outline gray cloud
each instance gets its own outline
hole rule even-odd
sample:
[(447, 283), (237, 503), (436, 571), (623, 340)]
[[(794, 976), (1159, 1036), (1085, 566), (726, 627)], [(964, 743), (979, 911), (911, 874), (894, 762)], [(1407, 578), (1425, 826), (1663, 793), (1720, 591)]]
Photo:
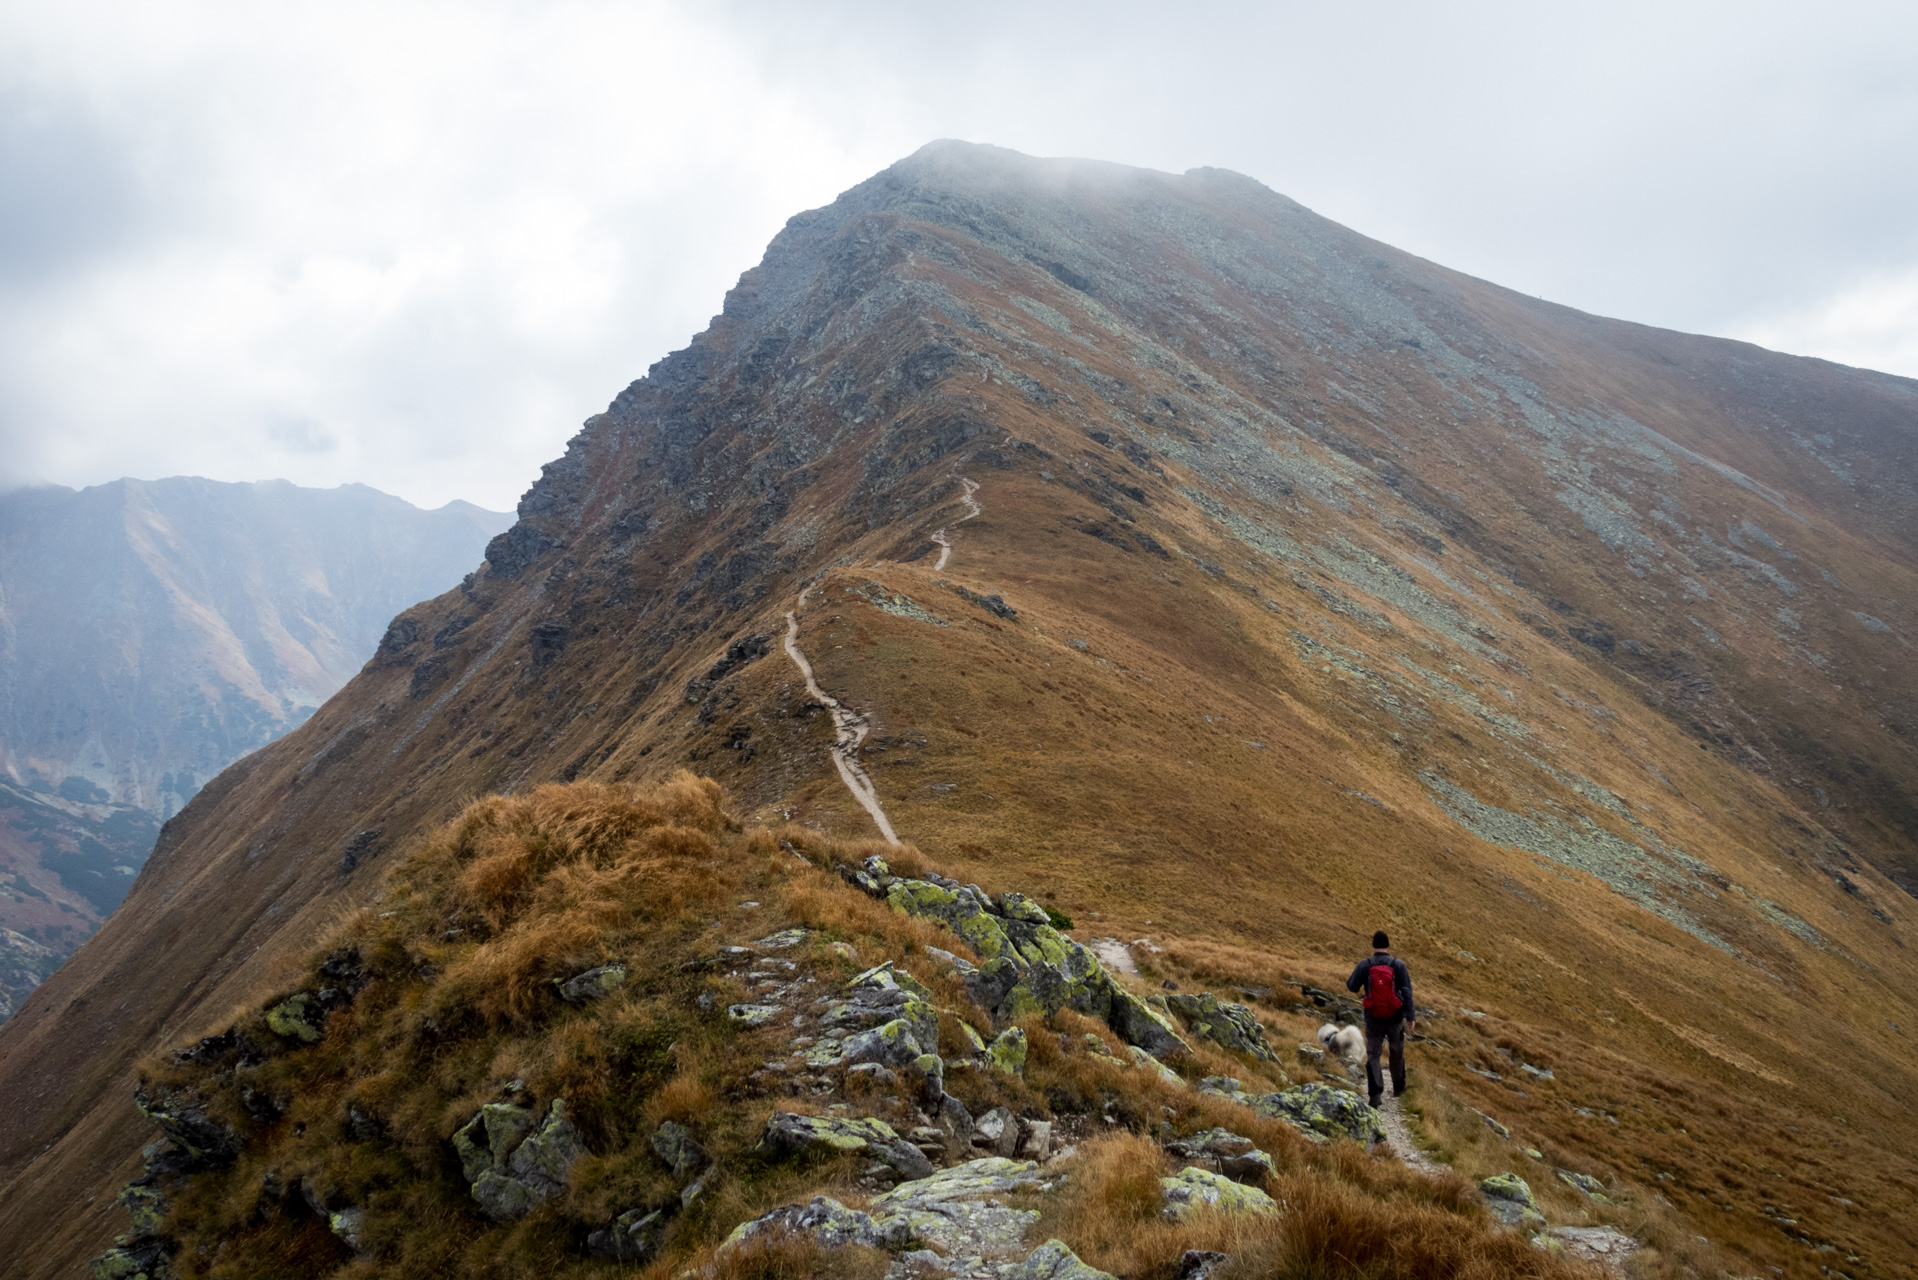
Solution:
[(1242, 171), (1359, 230), (1460, 269), (1590, 310), (1918, 373), (1918, 219), (1918, 16), (1894, 5), (1617, 4), (1576, 11), (1533, 5), (1074, 4), (666, 3), (87, 6), (0, 9), (0, 482), (92, 483), (126, 473), (366, 482), (433, 506), (454, 496), (505, 506), (587, 414), (700, 327), (782, 221), (940, 135), (1177, 170), (1210, 163)]

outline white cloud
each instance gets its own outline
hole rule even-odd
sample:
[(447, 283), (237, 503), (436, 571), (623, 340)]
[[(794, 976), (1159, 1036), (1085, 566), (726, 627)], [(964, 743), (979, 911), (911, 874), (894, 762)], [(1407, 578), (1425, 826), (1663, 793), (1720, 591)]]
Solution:
[(1809, 307), (1758, 319), (1733, 328), (1732, 335), (1770, 348), (1918, 378), (1918, 265), (1902, 271), (1882, 274), (1843, 289)]
[(782, 223), (937, 136), (1179, 169), (1212, 163), (1244, 171), (1358, 229), (1460, 268), (1588, 309), (1701, 331), (1780, 334), (1774, 345), (1874, 353), (1865, 363), (1906, 362), (1918, 321), (1896, 302), (1821, 302), (1837, 280), (1880, 279), (1918, 258), (1918, 167), (1886, 162), (1918, 151), (1918, 17), (1898, 6), (1669, 5), (1623, 4), (1576, 12), (1487, 1), (1472, 5), (1141, 4), (615, 3), (0, 3), (0, 479), (94, 483), (123, 474), (366, 482), (431, 505), (456, 496), (506, 507), (586, 416), (701, 327)]

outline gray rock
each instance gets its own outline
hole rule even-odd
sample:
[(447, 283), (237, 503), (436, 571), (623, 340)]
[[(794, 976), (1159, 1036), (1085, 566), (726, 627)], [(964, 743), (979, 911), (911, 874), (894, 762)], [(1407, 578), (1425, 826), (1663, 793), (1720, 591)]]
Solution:
[(656, 1254), (659, 1242), (670, 1219), (666, 1211), (634, 1209), (620, 1215), (611, 1227), (591, 1232), (586, 1241), (588, 1251), (595, 1256), (615, 1261), (638, 1263), (648, 1261)]
[(572, 1165), (585, 1151), (576, 1129), (568, 1119), (564, 1099), (554, 1099), (544, 1122), (533, 1130), (530, 1111), (511, 1103), (489, 1104), (454, 1136), (454, 1145), (471, 1185), (471, 1194), (485, 1215), (496, 1220), (514, 1219), (567, 1190)]
[(735, 1024), (747, 1027), (761, 1026), (770, 1023), (782, 1013), (782, 1009), (775, 1005), (748, 1003), (741, 1003), (728, 1006), (727, 1018)]
[(1017, 1075), (1023, 1074), (1028, 1046), (1025, 1032), (1022, 1028), (1012, 1027), (1000, 1033), (987, 1048), (985, 1058), (987, 1065), (993, 1069), (1006, 1074)]
[(1167, 998), (1167, 1005), (1184, 1020), (1195, 1034), (1211, 1040), (1230, 1051), (1243, 1053), (1265, 1062), (1277, 1062), (1277, 1056), (1265, 1039), (1264, 1029), (1248, 1006), (1239, 1003), (1220, 1001), (1209, 992), (1196, 995), (1178, 994)]
[(620, 964), (612, 964), (591, 969), (565, 981), (554, 980), (560, 999), (571, 1005), (583, 1006), (608, 996), (626, 982), (627, 968)]
[(1545, 1221), (1529, 1185), (1516, 1174), (1508, 1172), (1484, 1179), (1479, 1185), (1486, 1206), (1494, 1216), (1507, 1225), (1524, 1229), (1543, 1229)]
[(1016, 1153), (1019, 1142), (1019, 1129), (1017, 1117), (1008, 1109), (1002, 1106), (993, 1108), (975, 1120), (973, 1126), (973, 1142), (979, 1145), (981, 1138), (987, 1149), (1002, 1157), (1011, 1157)]
[(973, 1160), (902, 1185), (874, 1199), (871, 1212), (881, 1224), (896, 1219), (905, 1223), (912, 1237), (944, 1251), (950, 1257), (1002, 1256), (1021, 1248), (1027, 1231), (1039, 1220), (1039, 1212), (1006, 1207), (1002, 1199), (1012, 1191), (1048, 1191), (1055, 1185), (1042, 1175), (1035, 1164), (994, 1157)]
[(1246, 1094), (1239, 1080), (1228, 1077), (1208, 1077), (1200, 1083), (1200, 1092), (1224, 1097), (1269, 1118), (1284, 1120), (1316, 1143), (1348, 1138), (1369, 1146), (1384, 1139), (1383, 1123), (1377, 1112), (1355, 1094), (1319, 1083), (1298, 1085), (1286, 1090), (1262, 1095)]
[(1563, 1169), (1555, 1171), (1559, 1180), (1591, 1199), (1601, 1202), (1608, 1202), (1608, 1198), (1604, 1195), (1605, 1184), (1592, 1176)]
[(1112, 1275), (1087, 1265), (1062, 1241), (1051, 1239), (1037, 1249), (1022, 1263), (1006, 1272), (1006, 1280), (1116, 1280)]
[(1276, 1214), (1279, 1206), (1264, 1191), (1234, 1181), (1220, 1174), (1195, 1166), (1189, 1166), (1174, 1175), (1160, 1179), (1165, 1217), (1175, 1220), (1183, 1220), (1202, 1208), (1213, 1209), (1228, 1215), (1255, 1214)]
[(760, 1235), (770, 1232), (812, 1235), (825, 1248), (856, 1246), (874, 1248), (901, 1248), (911, 1239), (910, 1224), (896, 1215), (877, 1222), (869, 1213), (852, 1209), (829, 1197), (819, 1195), (805, 1205), (786, 1205), (736, 1227), (720, 1247), (721, 1252), (732, 1249)]
[(785, 1154), (853, 1154), (882, 1162), (909, 1179), (923, 1178), (933, 1173), (933, 1166), (923, 1153), (896, 1133), (887, 1123), (876, 1119), (827, 1116), (803, 1116), (776, 1110), (769, 1121), (760, 1145)]
[(136, 1107), (178, 1150), (182, 1157), (182, 1173), (225, 1167), (237, 1157), (243, 1144), (240, 1134), (229, 1126), (208, 1116), (203, 1100), (193, 1093), (156, 1084), (137, 1087), (134, 1096)]
[(1168, 1151), (1203, 1168), (1221, 1173), (1236, 1180), (1256, 1184), (1275, 1169), (1272, 1158), (1249, 1139), (1221, 1128), (1213, 1128), (1165, 1144)]
[(847, 1073), (848, 1079), (862, 1079), (875, 1086), (887, 1086), (897, 1083), (899, 1077), (895, 1072), (876, 1062), (862, 1062), (849, 1068)]
[(662, 1121), (650, 1139), (651, 1146), (677, 1177), (686, 1177), (706, 1165), (708, 1157), (687, 1127), (675, 1121)]

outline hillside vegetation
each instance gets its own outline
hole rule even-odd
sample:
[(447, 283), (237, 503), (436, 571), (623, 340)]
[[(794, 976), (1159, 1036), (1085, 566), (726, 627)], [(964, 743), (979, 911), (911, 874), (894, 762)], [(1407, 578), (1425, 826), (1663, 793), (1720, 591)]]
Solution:
[[(1350, 1088), (1342, 1073), (1271, 1053), (1309, 1035), (1318, 1018), (1296, 1010), (1300, 987), (1258, 989), (1257, 1029), (1236, 1053), (1186, 1023), (1164, 1066), (1126, 1046), (1106, 1021), (1061, 1007), (997, 1026), (961, 972), (991, 960), (949, 928), (871, 897), (878, 853), (903, 885), (936, 885), (937, 871), (911, 848), (829, 841), (802, 827), (747, 829), (724, 809), (718, 785), (683, 773), (661, 786), (546, 785), (523, 797), (484, 797), (398, 863), (377, 903), (338, 925), (293, 989), (274, 989), (214, 1034), (147, 1062), (137, 1101), (170, 1141), (147, 1150), (145, 1172), (122, 1197), (137, 1225), (130, 1243), (95, 1264), (99, 1276), (586, 1276), (643, 1265), (647, 1276), (874, 1275), (924, 1240), (900, 1234), (889, 1253), (802, 1230), (769, 1230), (722, 1249), (738, 1224), (823, 1194), (857, 1211), (905, 1176), (868, 1152), (795, 1152), (767, 1139), (770, 1117), (876, 1118), (918, 1141), (934, 1167), (984, 1160), (1043, 1172), (1008, 1198), (1037, 1217), (984, 1263), (1008, 1268), (1053, 1238), (1091, 1266), (1128, 1277), (1175, 1276), (1188, 1249), (1229, 1254), (1209, 1275), (1430, 1280), (1575, 1274), (1486, 1212), (1476, 1179), (1515, 1171), (1527, 1179), (1553, 1222), (1621, 1224), (1650, 1243), (1635, 1260), (1639, 1275), (1715, 1275), (1737, 1256), (1703, 1244), (1648, 1187), (1613, 1178), (1596, 1198), (1552, 1177), (1553, 1161), (1578, 1158), (1555, 1142), (1529, 1157), (1446, 1091), (1447, 1077), (1483, 1061), (1510, 1068), (1515, 1041), (1489, 1020), (1431, 1008), (1410, 1097), (1425, 1142), (1454, 1169), (1418, 1173), (1323, 1120), (1319, 1131), (1242, 1103), (1269, 1090)], [(886, 972), (936, 1007), (936, 1077), (808, 1056), (835, 1019), (813, 1009)], [(1168, 1220), (1161, 1180), (1190, 1164), (1173, 1150), (1223, 1128), (1271, 1157), (1241, 1181), (1272, 1196), (1277, 1213), (1200, 1211)], [(1159, 957), (1183, 994), (1203, 975), (1230, 997), (1242, 994), (1227, 973), (1250, 963), (1264, 979), (1275, 960), (1174, 943)], [(489, 1114), (519, 1118), (510, 1138), (538, 1156), (508, 1164)], [(1604, 1084), (1663, 1110), (1675, 1094), (1616, 1077)], [(980, 1141), (973, 1125), (1004, 1107), (1018, 1137)], [(642, 1243), (610, 1244), (608, 1233), (658, 1212)], [(1005, 893), (1008, 912), (1070, 924)]]

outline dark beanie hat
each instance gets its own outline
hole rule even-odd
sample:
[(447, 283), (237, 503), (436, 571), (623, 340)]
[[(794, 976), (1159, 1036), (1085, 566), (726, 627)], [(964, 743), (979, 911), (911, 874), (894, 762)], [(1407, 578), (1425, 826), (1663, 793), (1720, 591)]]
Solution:
[(1372, 944), (1375, 949), (1387, 949), (1390, 945), (1388, 936), (1385, 931), (1379, 930), (1374, 933), (1372, 940)]

